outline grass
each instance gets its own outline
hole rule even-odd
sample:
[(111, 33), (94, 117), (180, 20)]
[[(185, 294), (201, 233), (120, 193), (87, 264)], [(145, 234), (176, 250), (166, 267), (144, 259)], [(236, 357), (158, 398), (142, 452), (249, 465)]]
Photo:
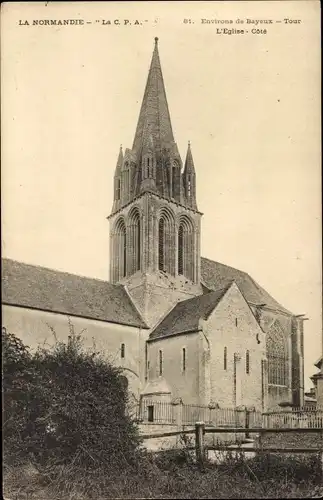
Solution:
[(289, 457), (274, 455), (259, 455), (251, 459), (245, 459), (242, 453), (235, 455), (225, 452), (221, 465), (206, 463), (202, 469), (196, 465), (190, 454), (183, 449), (155, 454), (144, 452), (135, 466), (121, 472), (117, 469), (108, 471), (102, 467), (92, 471), (73, 466), (37, 468), (30, 462), (18, 467), (4, 467), (4, 499), (17, 500), (92, 500), (144, 498), (215, 498), (319, 498), (323, 496), (321, 463), (318, 455)]

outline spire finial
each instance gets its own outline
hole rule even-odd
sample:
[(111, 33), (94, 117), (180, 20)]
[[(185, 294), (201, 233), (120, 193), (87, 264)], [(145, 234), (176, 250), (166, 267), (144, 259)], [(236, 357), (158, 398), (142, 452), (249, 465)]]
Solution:
[(191, 143), (189, 139), (188, 142), (188, 147), (190, 147)]
[(154, 41), (155, 39), (155, 46), (157, 46), (158, 42), (158, 37), (155, 37)]

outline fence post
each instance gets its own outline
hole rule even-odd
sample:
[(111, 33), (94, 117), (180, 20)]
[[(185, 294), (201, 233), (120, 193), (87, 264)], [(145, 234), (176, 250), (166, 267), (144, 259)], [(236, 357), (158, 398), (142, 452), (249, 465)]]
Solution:
[(174, 410), (174, 423), (177, 425), (178, 429), (181, 429), (183, 425), (183, 403), (181, 399), (179, 398), (172, 401), (171, 404)]
[[(247, 407), (245, 411), (245, 428), (248, 429), (249, 429), (250, 425), (250, 412)], [(247, 431), (245, 435), (246, 438), (248, 438), (250, 437), (250, 433)]]
[(201, 466), (203, 466), (205, 456), (204, 441), (204, 436), (205, 426), (204, 422), (196, 422), (195, 427), (195, 435), (196, 443), (195, 441), (196, 449), (196, 457), (197, 463)]

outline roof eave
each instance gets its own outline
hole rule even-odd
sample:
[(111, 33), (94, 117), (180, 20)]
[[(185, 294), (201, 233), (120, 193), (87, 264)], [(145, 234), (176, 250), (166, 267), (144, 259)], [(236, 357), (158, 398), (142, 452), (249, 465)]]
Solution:
[(11, 302), (3, 300), (2, 305), (38, 311), (49, 313), (62, 315), (68, 317), (73, 317), (82, 319), (86, 319), (106, 323), (116, 324), (138, 328), (149, 329), (149, 327), (143, 323), (144, 324), (133, 323), (120, 320), (117, 321), (108, 319), (98, 318), (94, 316), (82, 315), (71, 313), (67, 313), (63, 311), (56, 310), (37, 307), (28, 305), (24, 305)]

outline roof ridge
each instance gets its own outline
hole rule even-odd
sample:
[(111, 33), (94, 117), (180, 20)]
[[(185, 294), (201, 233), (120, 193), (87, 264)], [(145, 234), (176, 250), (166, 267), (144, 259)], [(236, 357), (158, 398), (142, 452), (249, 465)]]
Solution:
[[(205, 315), (205, 319), (208, 319), (211, 314), (214, 310), (219, 304), (226, 294), (233, 284), (234, 283), (235, 283), (241, 293), (242, 293), (239, 288), (234, 279), (230, 282), (229, 282), (227, 286), (221, 289), (216, 290), (212, 291), (215, 292), (219, 294), (218, 300), (216, 304), (214, 305), (210, 311), (210, 312)], [(206, 297), (209, 294), (205, 294)], [(208, 292), (211, 293), (213, 292)]]
[[(235, 280), (231, 280), (231, 282), (224, 287), (214, 290), (210, 290), (210, 291), (206, 293), (202, 293), (189, 298), (184, 300), (180, 300), (176, 303), (174, 307), (169, 310), (169, 314), (178, 304), (182, 303), (186, 303), (190, 301), (196, 300), (196, 299), (205, 297), (209, 295), (209, 294), (213, 294), (215, 293), (217, 294), (221, 292), (225, 293), (230, 286), (231, 286), (234, 281)], [(166, 313), (165, 318), (167, 315)]]
[(118, 287), (124, 288), (124, 286), (119, 284), (114, 284), (107, 280), (101, 278), (97, 278), (80, 274), (73, 273), (66, 271), (61, 270), (40, 265), (34, 264), (29, 263), (6, 257), (2, 257), (0, 261), (6, 261), (18, 264), (25, 266), (31, 267), (36, 269), (40, 269), (45, 271), (49, 271), (79, 278), (89, 279), (90, 280), (107, 283), (113, 286)]
[(214, 260), (207, 257), (203, 257), (202, 255), (201, 259), (208, 260), (210, 262), (218, 264), (226, 267), (233, 270), (238, 271), (245, 274), (246, 275), (250, 276), (249, 273), (241, 269), (225, 264), (225, 263)]
[[(221, 275), (225, 276), (227, 273), (232, 276), (236, 276), (238, 280), (241, 280), (253, 287), (255, 292), (255, 295), (262, 296), (262, 302), (268, 302), (267, 306), (273, 309), (289, 315), (294, 315), (291, 311), (285, 307), (277, 300), (261, 285), (246, 271), (233, 267), (205, 257), (201, 257), (201, 261), (204, 261), (207, 268), (210, 264), (214, 269), (219, 268), (214, 272), (221, 277)], [(257, 305), (256, 298), (255, 296), (253, 301), (248, 293), (247, 302)], [(205, 284), (208, 288), (210, 286), (207, 278)], [(202, 273), (202, 279), (205, 278)], [(214, 282), (212, 286), (214, 287)], [(240, 291), (242, 291), (240, 287)]]

